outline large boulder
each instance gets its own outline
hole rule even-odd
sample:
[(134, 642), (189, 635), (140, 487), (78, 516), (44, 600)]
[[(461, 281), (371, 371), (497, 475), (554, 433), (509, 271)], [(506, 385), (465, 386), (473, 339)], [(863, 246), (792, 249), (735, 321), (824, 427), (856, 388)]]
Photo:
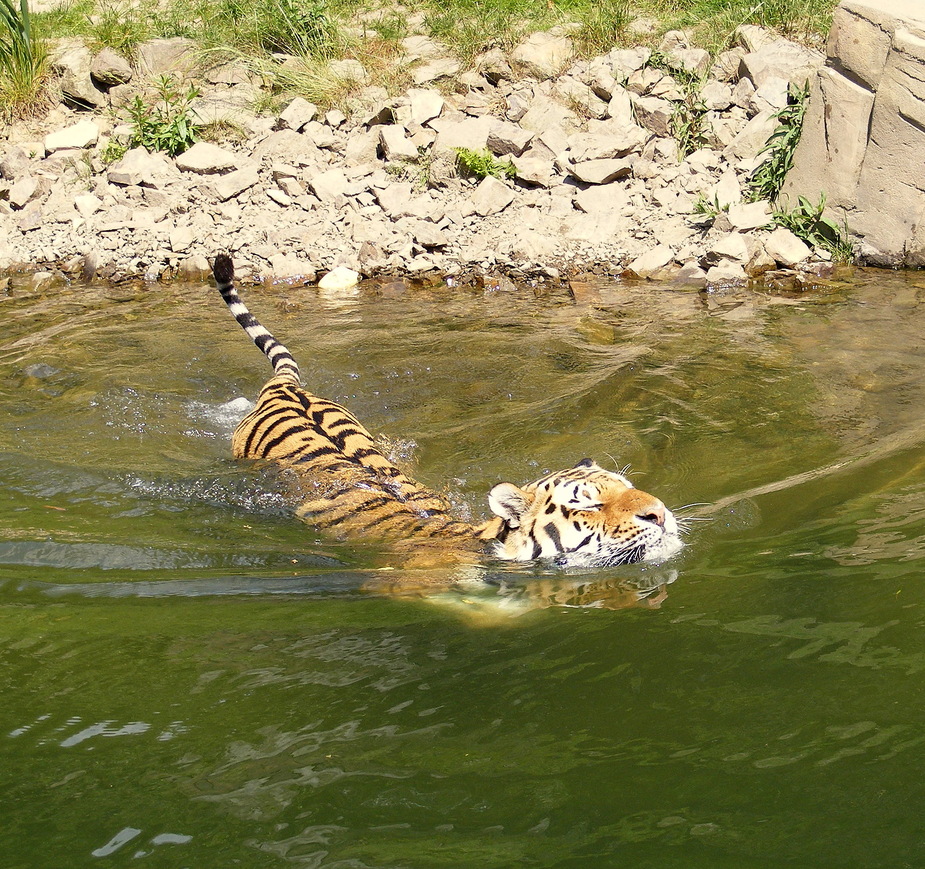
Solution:
[(830, 214), (839, 222), (845, 221), (852, 235), (859, 239), (862, 258), (878, 265), (925, 266), (925, 185), (922, 156), (925, 151), (925, 8), (920, 0), (843, 0), (836, 10), (828, 41), (826, 62), (813, 81), (803, 132), (782, 194), (792, 202), (799, 194), (815, 202), (824, 193)]

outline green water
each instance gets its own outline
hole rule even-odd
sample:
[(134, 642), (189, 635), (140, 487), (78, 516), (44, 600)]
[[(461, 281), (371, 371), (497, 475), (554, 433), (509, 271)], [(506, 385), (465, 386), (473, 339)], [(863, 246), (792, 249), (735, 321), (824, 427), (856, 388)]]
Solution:
[(925, 586), (925, 280), (872, 273), (845, 287), (794, 299), (754, 293), (702, 295), (647, 287), (600, 286), (578, 304), (566, 294), (368, 286), (354, 296), (324, 298), (314, 290), (251, 291), (251, 305), (294, 351), (312, 389), (349, 405), (418, 476), (479, 517), (488, 488), (502, 478), (521, 483), (587, 456), (620, 468), (672, 506), (705, 501), (682, 556), (659, 568), (623, 568), (582, 577), (488, 567), (433, 577), (389, 572), (393, 586), (440, 578), (440, 593), (393, 597), (370, 593), (378, 554), (321, 538), (289, 517), (283, 483), (271, 472), (228, 459), (238, 396), (253, 396), (269, 370), (207, 287), (31, 290), (23, 283), (2, 299), (0, 471), (0, 867), (313, 867), (892, 867), (925, 865), (922, 770), (925, 765), (923, 590)]

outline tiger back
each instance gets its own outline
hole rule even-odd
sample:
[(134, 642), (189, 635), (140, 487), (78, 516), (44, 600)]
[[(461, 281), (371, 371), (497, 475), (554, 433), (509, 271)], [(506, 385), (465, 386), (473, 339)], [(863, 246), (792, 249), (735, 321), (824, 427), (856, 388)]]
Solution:
[(299, 369), (292, 355), (253, 316), (240, 299), (234, 286), (233, 264), (227, 255), (218, 255), (213, 268), (218, 289), (232, 314), (273, 365), (275, 374), (263, 387), (253, 408), (237, 426), (231, 440), (234, 458), (271, 460), (295, 472), (295, 486), (301, 501), (296, 514), (315, 527), (341, 535), (361, 533), (375, 537), (411, 536), (475, 539), (474, 527), (451, 516), (449, 504), (435, 492), (411, 479), (382, 454), (368, 431), (347, 408), (313, 394), (302, 386)]

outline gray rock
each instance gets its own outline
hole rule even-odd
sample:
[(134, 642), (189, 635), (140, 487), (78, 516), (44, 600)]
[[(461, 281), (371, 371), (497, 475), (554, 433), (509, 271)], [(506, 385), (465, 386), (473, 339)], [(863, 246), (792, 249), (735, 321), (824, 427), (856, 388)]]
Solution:
[(514, 192), (505, 184), (492, 176), (488, 176), (481, 181), (472, 195), (472, 201), (477, 214), (484, 217), (504, 210), (514, 200)]
[(6, 180), (13, 180), (28, 171), (31, 163), (31, 159), (29, 151), (21, 145), (14, 145), (6, 151), (0, 163), (0, 177)]
[(539, 79), (549, 79), (560, 73), (574, 57), (574, 46), (571, 39), (565, 36), (555, 36), (546, 32), (538, 32), (532, 34), (515, 47), (511, 55), (512, 61), (529, 75)]
[(462, 66), (459, 61), (451, 57), (444, 57), (434, 59), (414, 69), (412, 73), (412, 79), (415, 85), (423, 85), (444, 78), (450, 78), (458, 74)]
[(731, 226), (738, 232), (748, 232), (768, 225), (771, 221), (772, 216), (770, 203), (764, 199), (760, 201), (743, 204), (731, 205), (728, 211), (727, 216)]
[(58, 75), (61, 92), (65, 101), (79, 108), (98, 108), (104, 104), (106, 98), (94, 84), (91, 77), (92, 55), (89, 49), (80, 39), (62, 40), (50, 55), (50, 68)]
[(733, 102), (732, 96), (733, 92), (731, 87), (727, 84), (716, 80), (711, 80), (706, 82), (700, 92), (700, 96), (705, 106), (708, 110), (719, 111), (723, 111), (731, 106)]
[(671, 263), (674, 257), (674, 251), (666, 245), (658, 245), (635, 259), (628, 265), (628, 269), (641, 278), (651, 277)]
[(199, 49), (198, 45), (194, 40), (181, 37), (154, 39), (141, 44), (137, 47), (136, 52), (139, 68), (144, 75), (154, 77), (166, 74), (182, 76), (196, 67)]
[(777, 227), (765, 241), (765, 248), (769, 256), (782, 266), (791, 268), (808, 259), (812, 253), (808, 246), (790, 231), (782, 227)]
[(922, 155), (925, 151), (925, 9), (915, 0), (844, 0), (835, 11), (828, 46), (828, 61), (814, 78), (801, 139), (783, 191), (783, 201), (792, 204), (801, 195), (816, 203), (823, 192), (827, 197), (828, 215), (841, 225), (846, 219), (850, 232), (860, 240), (864, 258), (877, 265), (925, 266), (925, 198), (922, 181)]
[(580, 181), (590, 184), (607, 184), (616, 179), (626, 177), (631, 173), (634, 162), (633, 158), (622, 158), (618, 159), (604, 159), (592, 160), (572, 165), (569, 169), (570, 174)]
[(651, 55), (650, 49), (646, 47), (638, 47), (626, 49), (612, 49), (607, 56), (611, 65), (611, 71), (618, 82), (625, 82), (636, 71), (645, 66)]
[(497, 120), (490, 126), (486, 142), (488, 149), (496, 155), (512, 155), (521, 156), (534, 136), (533, 132), (524, 129), (516, 124)]
[(551, 159), (545, 159), (515, 156), (511, 158), (516, 171), (516, 176), (519, 181), (528, 185), (546, 188), (550, 187), (556, 182), (554, 164)]
[(100, 131), (98, 126), (93, 120), (85, 120), (49, 134), (45, 137), (44, 144), (46, 154), (51, 154), (59, 151), (73, 149), (84, 149), (96, 144)]
[(308, 179), (309, 186), (321, 202), (340, 202), (347, 192), (348, 180), (342, 169), (334, 168), (326, 171), (310, 173)]
[(418, 150), (414, 143), (407, 137), (405, 127), (398, 125), (383, 125), (379, 128), (379, 142), (385, 159), (389, 161), (403, 160), (408, 161), (416, 161), (418, 157)]
[(317, 106), (301, 97), (295, 97), (278, 116), (278, 123), (281, 129), (288, 129), (298, 131), (302, 130), (307, 124), (315, 119), (318, 113)]
[(225, 172), (235, 167), (239, 159), (235, 154), (209, 142), (200, 141), (174, 159), (179, 170), (201, 174), (213, 174)]
[(798, 86), (803, 86), (823, 64), (824, 57), (821, 53), (785, 39), (776, 39), (749, 53), (742, 58), (739, 71), (740, 76), (749, 78), (757, 89), (772, 77), (783, 78)]
[(350, 58), (329, 61), (328, 67), (330, 72), (333, 77), (343, 82), (348, 83), (363, 84), (367, 82), (369, 78), (368, 72), (360, 61)]
[(751, 119), (742, 130), (724, 150), (724, 156), (729, 160), (753, 160), (764, 147), (772, 133), (776, 130), (778, 123), (772, 112), (762, 112)]
[(109, 48), (103, 48), (91, 61), (90, 74), (93, 80), (106, 88), (130, 82), (133, 76), (133, 69), (126, 59)]
[(322, 159), (314, 140), (309, 136), (287, 128), (270, 134), (255, 146), (252, 155), (253, 159), (259, 162), (267, 161), (272, 162), (284, 162), (299, 166), (316, 166)]
[(122, 186), (132, 186), (143, 185), (155, 187), (162, 186), (177, 176), (177, 171), (172, 163), (162, 154), (150, 154), (144, 147), (138, 147), (128, 151), (120, 160), (110, 166), (105, 176), (110, 183)]
[(572, 134), (568, 139), (569, 154), (573, 162), (623, 157), (629, 154), (640, 150), (650, 137), (649, 132), (634, 124), (606, 123), (590, 128), (588, 132)]
[(210, 186), (217, 199), (223, 202), (236, 197), (259, 182), (259, 174), (256, 168), (247, 168), (234, 171), (224, 175), (215, 176), (210, 182)]
[(436, 129), (438, 134), (433, 146), (434, 152), (451, 152), (457, 148), (466, 148), (472, 150), (484, 150), (487, 146), (488, 137), (492, 126), (496, 123), (496, 119), (489, 116), (475, 118), (467, 118), (460, 120), (449, 120), (442, 117), (431, 122), (431, 126)]
[(731, 260), (723, 260), (723, 261), (709, 268), (706, 273), (706, 283), (710, 286), (728, 286), (741, 284), (747, 282), (748, 277), (743, 266), (739, 263)]
[(673, 104), (669, 101), (657, 97), (650, 96), (634, 99), (634, 105), (637, 119), (640, 125), (658, 136), (669, 136), (671, 132), (671, 120), (674, 110)]
[(20, 176), (9, 189), (7, 198), (11, 206), (15, 209), (23, 209), (26, 205), (47, 195), (51, 188), (50, 180), (42, 176), (36, 176), (25, 174)]
[(444, 99), (440, 92), (432, 89), (411, 88), (408, 92), (410, 104), (410, 116), (413, 123), (424, 124), (440, 116), (445, 104)]
[(575, 111), (580, 116), (591, 118), (602, 119), (608, 116), (608, 105), (587, 85), (573, 78), (565, 77), (557, 81), (554, 88), (557, 98)]

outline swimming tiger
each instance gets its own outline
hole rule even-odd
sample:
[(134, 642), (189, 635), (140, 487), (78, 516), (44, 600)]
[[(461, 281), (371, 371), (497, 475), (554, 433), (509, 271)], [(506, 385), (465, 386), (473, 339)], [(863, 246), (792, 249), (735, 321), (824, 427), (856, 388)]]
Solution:
[(235, 458), (271, 460), (293, 472), (301, 502), (296, 515), (318, 529), (345, 537), (368, 537), (417, 544), (430, 543), (449, 552), (484, 551), (500, 559), (522, 562), (546, 558), (565, 568), (598, 567), (663, 560), (681, 549), (678, 521), (659, 499), (636, 488), (624, 475), (602, 468), (590, 459), (582, 459), (574, 467), (551, 473), (521, 487), (505, 481), (493, 487), (487, 498), (493, 517), (475, 526), (454, 516), (446, 499), (409, 477), (384, 456), (365, 427), (343, 406), (310, 393), (301, 384), (300, 370), (292, 354), (249, 311), (235, 289), (233, 261), (227, 254), (217, 255), (212, 268), (217, 287), (234, 318), (273, 365), (274, 374), (260, 392), (255, 406), (235, 428), (231, 446)]

